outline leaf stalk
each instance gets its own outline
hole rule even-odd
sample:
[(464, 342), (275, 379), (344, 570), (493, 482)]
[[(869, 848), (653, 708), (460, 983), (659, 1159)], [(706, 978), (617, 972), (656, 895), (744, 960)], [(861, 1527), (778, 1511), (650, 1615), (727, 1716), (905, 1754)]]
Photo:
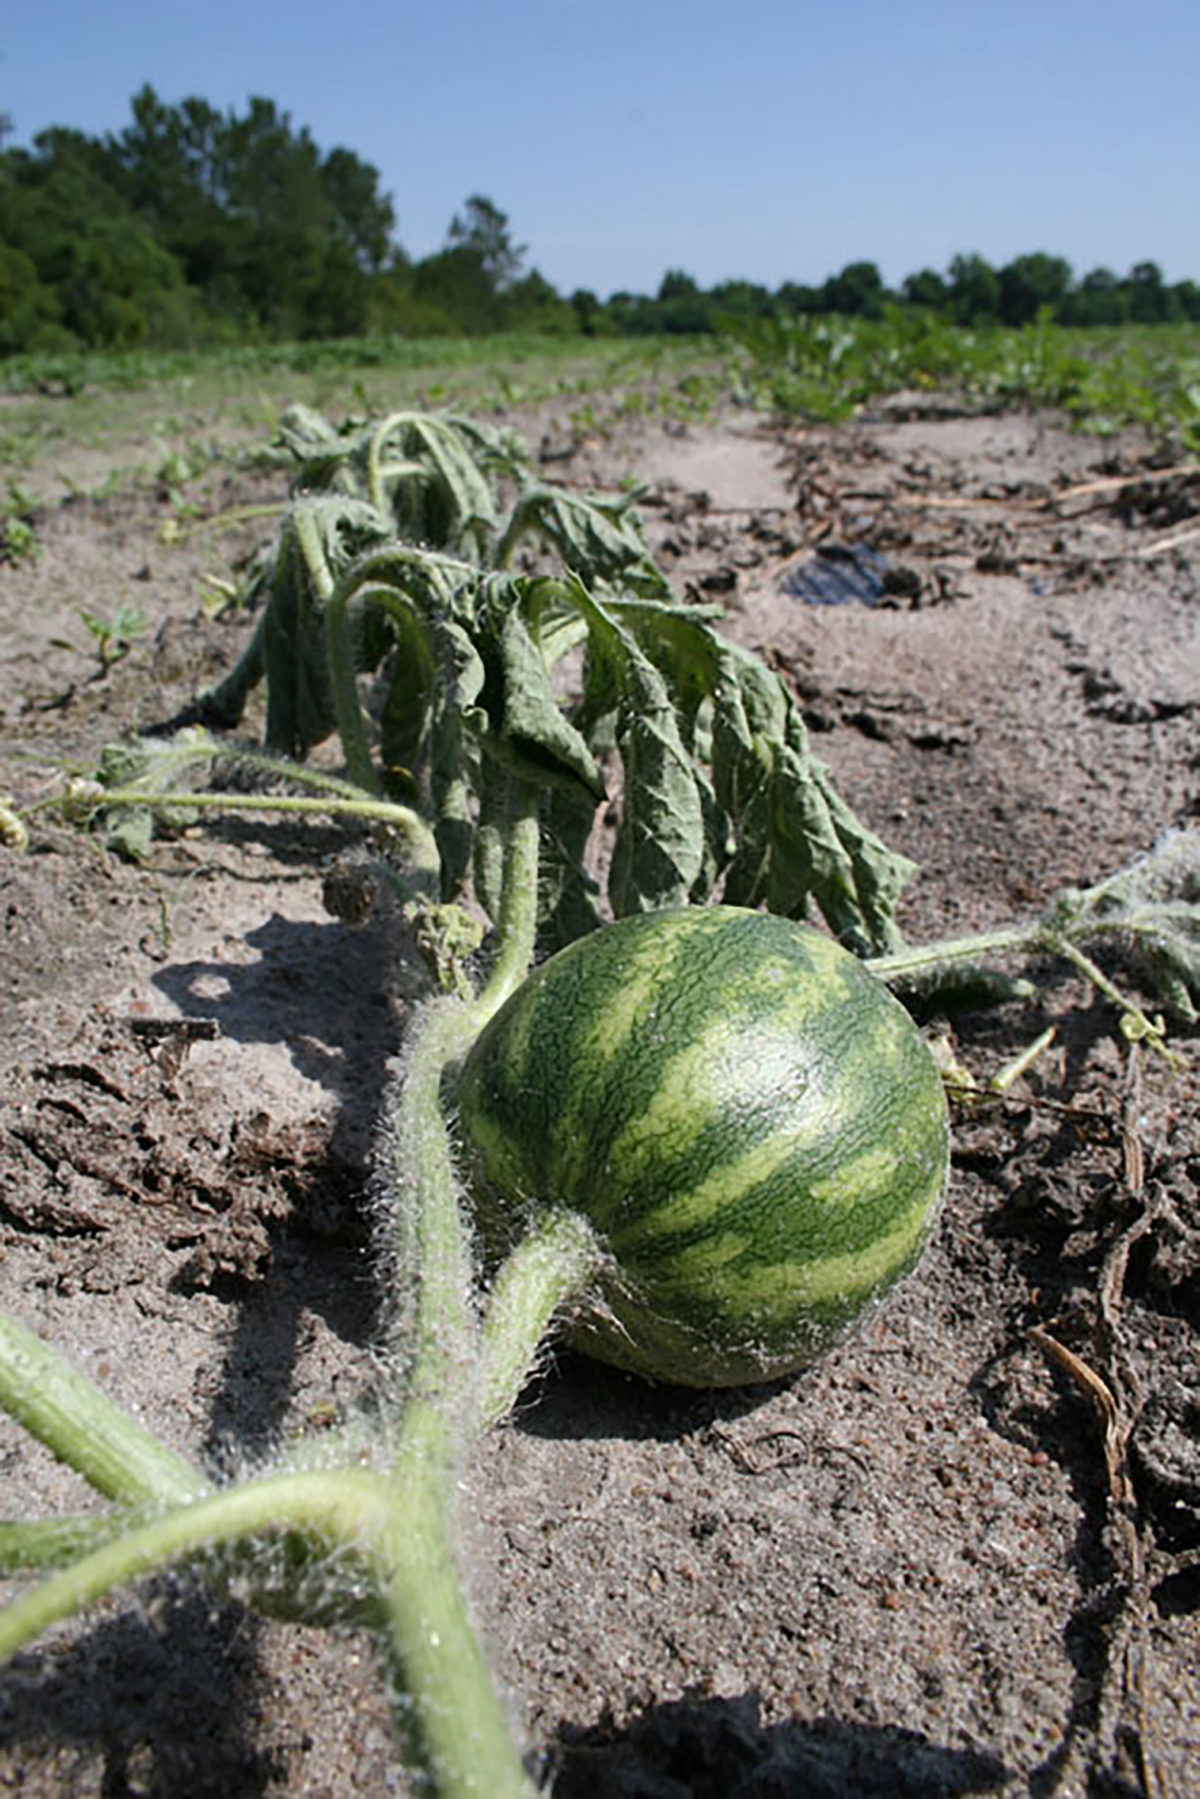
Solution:
[(0, 1312), (0, 1407), (105, 1497), (128, 1505), (189, 1500), (208, 1489), (209, 1482), (200, 1470), (135, 1421), (86, 1376), (17, 1319)]

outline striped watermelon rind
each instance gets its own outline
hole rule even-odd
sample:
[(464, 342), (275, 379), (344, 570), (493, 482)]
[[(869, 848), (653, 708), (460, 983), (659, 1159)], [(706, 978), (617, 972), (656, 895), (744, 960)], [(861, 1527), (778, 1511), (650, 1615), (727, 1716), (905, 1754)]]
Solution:
[(779, 917), (728, 906), (629, 917), (573, 944), (537, 969), (484, 1029), (464, 1061), (457, 1107), (485, 1250), (497, 1259), (546, 1208), (571, 1207), (587, 1217), (604, 1247), (604, 1272), (574, 1318), (572, 1341), (595, 1356), (653, 1379), (695, 1386), (737, 1385), (789, 1374), (826, 1352), (918, 1259), (936, 1221), (948, 1177), (949, 1123), (942, 1084), (929, 1050), (903, 1007), (854, 957), (816, 931)]

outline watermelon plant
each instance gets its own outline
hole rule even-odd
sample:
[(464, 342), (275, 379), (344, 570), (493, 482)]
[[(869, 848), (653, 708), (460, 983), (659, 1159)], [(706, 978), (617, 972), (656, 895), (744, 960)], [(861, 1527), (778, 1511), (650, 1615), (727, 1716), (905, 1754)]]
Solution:
[[(527, 482), (517, 446), (459, 421), (406, 416), (337, 432), (311, 414), (285, 421), (300, 478), (271, 550), (250, 578), (260, 620), (244, 661), (172, 738), (113, 746), (92, 782), (70, 783), (61, 803), (106, 825), (126, 854), (144, 854), (149, 835), (214, 809), (318, 812), (362, 823), (376, 880), (389, 886), (429, 962), (431, 993), (413, 1014), (398, 1077), (383, 1096), (374, 1195), (392, 1302), (372, 1407), (227, 1484), (168, 1449), (16, 1319), (0, 1317), (0, 1405), (111, 1503), (101, 1514), (0, 1525), (0, 1568), (42, 1576), (0, 1616), (0, 1658), (125, 1581), (185, 1558), (275, 1616), (351, 1621), (378, 1633), (409, 1755), (446, 1799), (533, 1792), (464, 1601), (452, 1523), (457, 1479), (472, 1442), (509, 1412), (554, 1327), (599, 1357), (654, 1379), (702, 1386), (786, 1375), (835, 1343), (916, 1261), (941, 1205), (948, 1162), (947, 1104), (928, 1048), (887, 982), (945, 1003), (961, 970), (994, 951), (1062, 952), (1112, 990), (1084, 946), (1112, 938), (1141, 951), (1167, 1005), (1190, 1017), (1200, 990), (1200, 832), (1178, 832), (1135, 868), (1006, 932), (915, 949), (902, 943), (893, 912), (909, 868), (856, 819), (813, 758), (788, 689), (665, 589), (629, 505)], [(269, 684), (265, 749), (220, 740), (262, 678)], [(337, 778), (303, 763), (308, 748), (338, 732), (348, 773)], [(20, 850), (35, 811), (0, 805), (0, 841)], [(1128, 1027), (1161, 1042), (1163, 1026), (1122, 999)], [(611, 791), (619, 818), (597, 861)]]

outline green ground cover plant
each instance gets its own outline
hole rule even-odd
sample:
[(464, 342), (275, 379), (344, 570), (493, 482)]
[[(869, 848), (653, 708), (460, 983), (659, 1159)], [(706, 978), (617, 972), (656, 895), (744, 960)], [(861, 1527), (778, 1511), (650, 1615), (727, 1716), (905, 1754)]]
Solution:
[(0, 559), (15, 563), (35, 559), (38, 553), (36, 514), (36, 502), (20, 484), (10, 482), (7, 495), (0, 503)]
[[(79, 620), (91, 641), (91, 651), (97, 662), (101, 673), (106, 673), (111, 666), (127, 654), (137, 640), (144, 635), (147, 627), (144, 613), (136, 607), (124, 605), (117, 608), (109, 618), (103, 618), (85, 609), (80, 609)], [(79, 647), (68, 639), (50, 639), (55, 647), (74, 649)]]
[[(334, 416), (369, 410), (382, 392), (390, 407), (450, 407), (475, 415), (563, 401), (578, 434), (603, 433), (614, 414), (694, 420), (705, 417), (727, 391), (722, 362), (710, 340), (699, 344), (643, 340), (556, 340), (512, 332), (487, 339), (409, 339), (391, 337), (173, 352), (135, 351), (12, 358), (0, 365), (0, 390), (8, 393), (0, 449), (10, 468), (37, 466), (38, 502), (58, 497), (51, 475), (72, 494), (84, 491), (97, 498), (159, 481), (164, 462), (174, 453), (201, 471), (212, 468), (217, 457), (273, 465), (280, 453), (265, 442), (280, 412), (294, 399)], [(103, 469), (102, 477), (79, 478), (80, 458)]]
[(1084, 329), (1056, 325), (1045, 314), (1021, 328), (955, 325), (933, 313), (912, 312), (892, 307), (878, 320), (855, 318), (784, 319), (726, 322), (726, 338), (746, 397), (780, 415), (838, 422), (879, 396), (907, 389), (955, 392), (979, 407), (1046, 406), (1067, 411), (1083, 429), (1106, 434), (1135, 423), (1192, 454), (1200, 444), (1200, 336), (1193, 325)]
[(490, 385), (506, 404), (527, 393), (567, 391), (577, 382), (580, 393), (597, 389), (617, 371), (631, 376), (678, 369), (684, 377), (704, 353), (712, 361), (712, 344), (648, 343), (643, 340), (558, 340), (533, 333), (509, 332), (485, 338), (409, 337), (388, 334), (312, 341), (164, 351), (146, 349), (85, 353), (46, 353), (10, 357), (0, 364), (0, 390), (10, 394), (77, 395), (111, 390), (143, 393), (146, 388), (175, 389), (181, 396), (213, 387), (235, 391), (254, 378), (267, 396), (278, 395), (277, 411), (286, 398), (304, 394), (303, 379), (349, 385), (357, 377), (418, 377), (426, 383), (473, 374), (480, 386)]
[[(561, 948), (573, 965), (635, 926), (657, 958), (660, 920), (732, 916), (807, 943), (806, 917), (819, 917), (860, 984), (896, 1019), (884, 982), (930, 1004), (952, 1005), (957, 985), (993, 956), (1066, 956), (1115, 1001), (1126, 1031), (1167, 1052), (1165, 1023), (1122, 994), (1094, 958), (1111, 943), (1135, 958), (1166, 1013), (1194, 1022), (1200, 991), (1200, 832), (1177, 830), (1135, 865), (1089, 891), (1060, 893), (1033, 919), (982, 936), (913, 947), (898, 932), (895, 906), (912, 869), (854, 815), (812, 752), (798, 707), (779, 675), (717, 633), (711, 613), (679, 603), (648, 550), (633, 495), (579, 494), (538, 480), (513, 434), (459, 415), (408, 410), (340, 426), (298, 405), (280, 423), (294, 485), (242, 598), (258, 621), (243, 659), (173, 735), (112, 745), (93, 780), (69, 782), (53, 803), (136, 857), (152, 835), (211, 813), (321, 814), (361, 830), (362, 867), (405, 920), (427, 964), (427, 995), (411, 1017), (398, 1080), (382, 1095), (374, 1206), (391, 1307), (375, 1349), (379, 1376), (372, 1402), (342, 1426), (290, 1443), (256, 1470), (228, 1483), (170, 1451), (14, 1318), (0, 1319), (0, 1405), (110, 1503), (86, 1516), (0, 1525), (0, 1569), (39, 1577), (0, 1617), (0, 1657), (124, 1583), (180, 1560), (274, 1615), (372, 1629), (381, 1645), (404, 1753), (446, 1799), (533, 1791), (466, 1608), (453, 1523), (455, 1485), (472, 1443), (511, 1409), (557, 1320), (583, 1316), (615, 1251), (600, 1222), (563, 1192), (521, 1194), (531, 1204), (481, 1249), (476, 1210), (485, 1203), (457, 1094), (492, 1054), (521, 1054), (534, 961)], [(895, 1027), (923, 1074), (920, 1099), (895, 1102), (927, 1119), (943, 1102), (908, 1020)], [(675, 999), (669, 957), (635, 969), (669, 1027)], [(266, 682), (265, 741), (236, 737), (251, 693)], [(37, 817), (1, 807), (0, 840), (19, 851)], [(882, 1083), (865, 1044), (830, 1082)], [(793, 1090), (764, 1078), (757, 1109), (776, 1123)], [(305, 759), (330, 738), (340, 746), (344, 772), (332, 774)], [(672, 1375), (687, 1383), (713, 1378), (675, 1343)], [(882, 1255), (888, 1221), (845, 1255)], [(995, 997), (1029, 990), (999, 977)]]
[(613, 420), (635, 416), (697, 422), (730, 397), (782, 418), (838, 421), (900, 389), (948, 393), (975, 408), (1045, 405), (1067, 412), (1084, 430), (1105, 435), (1139, 424), (1157, 440), (1190, 456), (1200, 444), (1200, 335), (1193, 324), (1082, 328), (1055, 325), (1043, 317), (1022, 328), (956, 325), (932, 312), (891, 306), (881, 318), (723, 318), (716, 337), (560, 339), (519, 332), (474, 339), (418, 339), (388, 336), (166, 352), (145, 350), (10, 357), (0, 367), (0, 390), (9, 394), (3, 443), (12, 466), (47, 460), (45, 447), (63, 438), (53, 396), (72, 395), (71, 447), (99, 450), (127, 465), (125, 479), (154, 479), (160, 462), (144, 463), (148, 401), (154, 407), (155, 433), (170, 445), (201, 446), (203, 462), (219, 450), (249, 452), (291, 398), (335, 414), (368, 409), (367, 390), (386, 386), (391, 406), (450, 407), (473, 414), (564, 399), (577, 435), (603, 434)]

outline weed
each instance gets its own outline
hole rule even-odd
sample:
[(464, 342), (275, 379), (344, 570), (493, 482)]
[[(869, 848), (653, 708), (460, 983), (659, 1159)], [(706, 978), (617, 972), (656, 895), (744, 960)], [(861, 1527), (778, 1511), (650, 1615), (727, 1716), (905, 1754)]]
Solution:
[[(91, 652), (99, 663), (99, 672), (104, 673), (129, 652), (133, 645), (147, 631), (147, 621), (143, 612), (135, 606), (121, 605), (107, 621), (84, 609), (79, 610), (79, 619), (92, 638)], [(79, 646), (67, 639), (56, 638), (50, 640), (55, 647), (76, 650)]]
[(14, 483), (9, 486), (7, 500), (0, 504), (0, 562), (21, 563), (35, 561), (40, 549), (36, 531), (35, 502), (24, 488)]

